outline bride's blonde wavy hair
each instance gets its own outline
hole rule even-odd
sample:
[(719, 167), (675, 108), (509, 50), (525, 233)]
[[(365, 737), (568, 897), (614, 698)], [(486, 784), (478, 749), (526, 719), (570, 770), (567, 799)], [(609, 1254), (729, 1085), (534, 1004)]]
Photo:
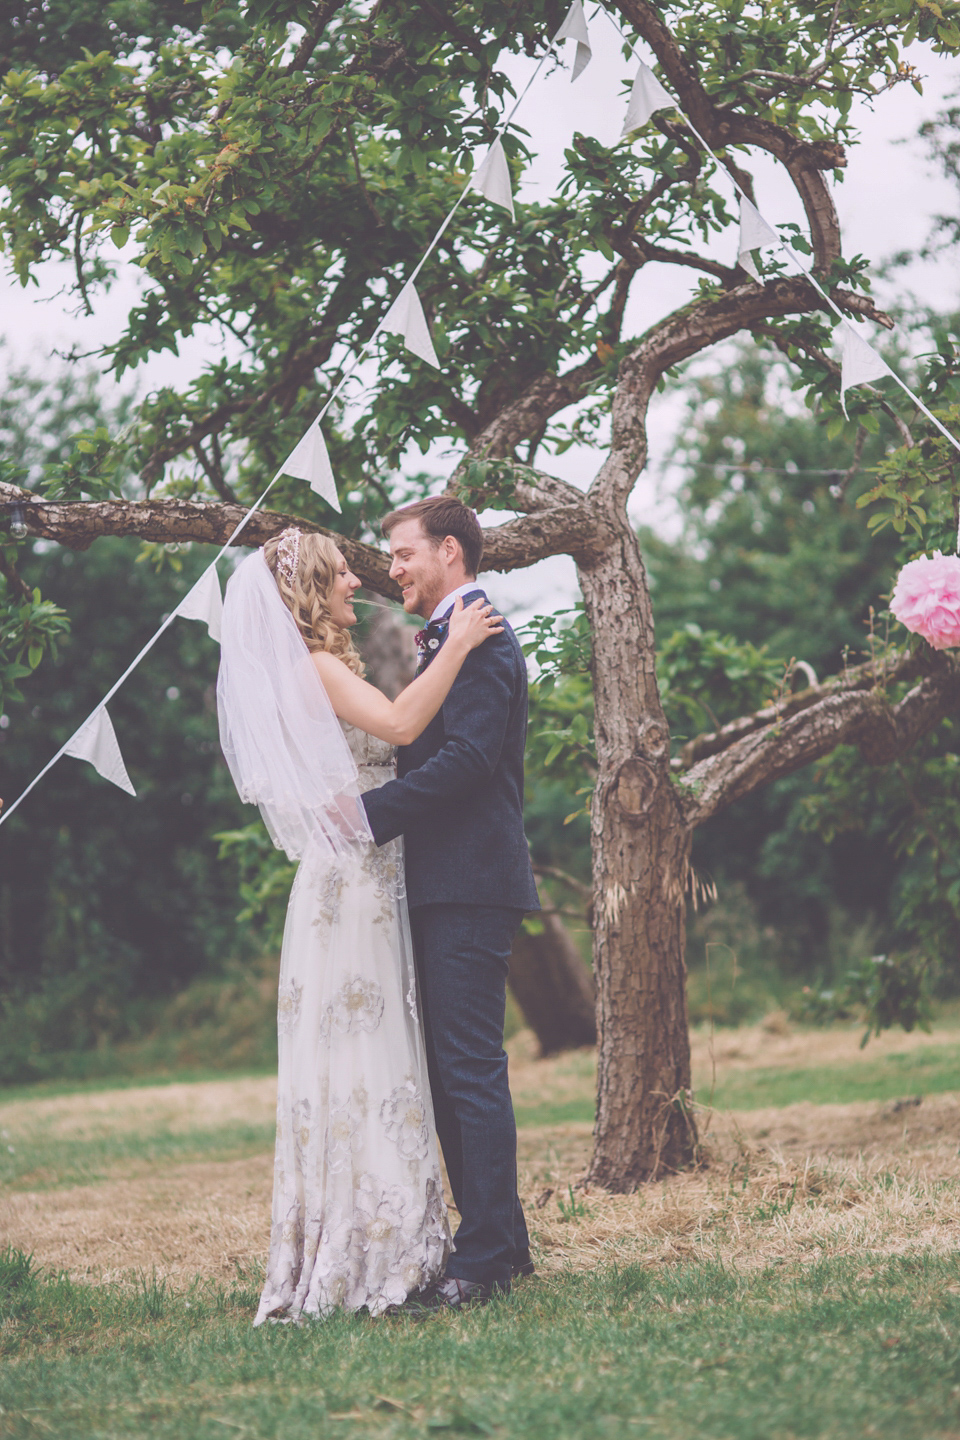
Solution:
[(277, 553), (281, 541), (294, 533), (289, 528), (263, 545), (264, 558), (276, 581), (280, 595), (289, 608), (309, 650), (329, 652), (339, 658), (357, 675), (363, 675), (365, 668), (348, 630), (335, 622), (330, 615), (329, 600), (339, 568), (340, 558), (336, 545), (330, 538), (317, 534), (300, 532), (297, 572), (292, 577), (277, 568)]

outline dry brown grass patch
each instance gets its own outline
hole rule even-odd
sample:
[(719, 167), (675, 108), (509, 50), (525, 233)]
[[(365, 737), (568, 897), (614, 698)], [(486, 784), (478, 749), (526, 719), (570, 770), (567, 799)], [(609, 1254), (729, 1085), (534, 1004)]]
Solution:
[(960, 1097), (939, 1096), (905, 1112), (890, 1105), (798, 1106), (713, 1117), (707, 1133), (705, 1165), (622, 1197), (583, 1184), (590, 1147), (590, 1127), (569, 1126), (521, 1134), (522, 1188), (544, 1269), (589, 1268), (600, 1264), (712, 1259), (740, 1268), (864, 1251), (899, 1253), (919, 1248), (952, 1251), (960, 1239), (960, 1160), (957, 1149)]
[[(543, 1271), (628, 1261), (655, 1264), (705, 1257), (743, 1266), (864, 1250), (893, 1253), (915, 1248), (953, 1249), (960, 1240), (960, 1095), (940, 1095), (912, 1104), (797, 1105), (701, 1118), (709, 1164), (624, 1197), (581, 1186), (592, 1142), (589, 1123), (520, 1130), (520, 1184)], [(265, 1256), (269, 1227), (272, 1157), (267, 1149), (253, 1158), (149, 1163), (115, 1167), (97, 1182), (0, 1196), (0, 1240), (34, 1252), (39, 1263), (79, 1278), (113, 1278), (152, 1270), (184, 1286), (197, 1275), (221, 1280)], [(0, 1126), (93, 1142), (107, 1133), (206, 1130), (237, 1123), (270, 1124), (275, 1109), (275, 1080), (261, 1077), (17, 1100), (0, 1107)], [(718, 1067), (793, 1067), (857, 1060), (859, 1030), (785, 1034), (779, 1025), (718, 1033), (713, 1042)], [(592, 1093), (594, 1055), (584, 1050), (537, 1062), (532, 1037), (523, 1033), (510, 1042), (512, 1084), (518, 1104), (558, 1103)], [(930, 1036), (883, 1036), (869, 1054), (895, 1054), (923, 1045), (957, 1042), (955, 1030)], [(709, 1036), (698, 1032), (692, 1041), (699, 1074), (709, 1063)]]
[(160, 1275), (185, 1286), (197, 1276), (225, 1280), (236, 1274), (236, 1266), (265, 1259), (270, 1223), (272, 1156), (267, 1154), (238, 1160), (154, 1166), (150, 1173), (127, 1179), (118, 1176), (92, 1184), (37, 1192), (8, 1193), (0, 1202), (0, 1234), (5, 1242), (33, 1253), (39, 1264), (53, 1271), (65, 1270), (76, 1280), (119, 1280), (140, 1273)]

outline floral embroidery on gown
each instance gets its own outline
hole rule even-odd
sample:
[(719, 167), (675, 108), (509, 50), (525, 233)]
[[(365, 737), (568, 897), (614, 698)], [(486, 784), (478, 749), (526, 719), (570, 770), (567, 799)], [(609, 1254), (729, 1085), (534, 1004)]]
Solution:
[[(404, 888), (402, 839), (365, 848), (360, 858), (333, 864), (308, 850), (299, 867), (289, 901), (282, 949), (278, 1006), (279, 1073), (272, 1227), (266, 1280), (255, 1322), (323, 1315), (337, 1307), (379, 1314), (440, 1275), (451, 1248), (416, 994), (412, 947)], [(384, 783), (395, 774), (394, 749), (353, 726), (342, 726), (358, 768), (361, 791)]]

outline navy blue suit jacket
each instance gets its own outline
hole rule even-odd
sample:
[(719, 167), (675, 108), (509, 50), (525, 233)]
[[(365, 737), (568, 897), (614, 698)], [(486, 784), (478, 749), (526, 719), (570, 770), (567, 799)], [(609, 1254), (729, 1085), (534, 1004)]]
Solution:
[[(440, 712), (413, 743), (398, 750), (398, 778), (361, 796), (377, 845), (404, 834), (408, 902), (411, 908), (440, 903), (477, 904), (535, 910), (540, 907), (523, 826), (523, 760), (527, 721), (527, 676), (523, 653), (511, 628), (504, 621), (504, 631), (469, 652)], [(464, 596), (464, 605), (485, 594), (480, 586)]]

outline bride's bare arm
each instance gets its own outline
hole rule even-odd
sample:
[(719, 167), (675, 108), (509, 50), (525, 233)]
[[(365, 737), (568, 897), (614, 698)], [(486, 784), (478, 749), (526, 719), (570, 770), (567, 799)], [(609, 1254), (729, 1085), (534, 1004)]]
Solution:
[(479, 599), (465, 609), (459, 596), (455, 602), (447, 639), (430, 665), (393, 701), (354, 673), (338, 658), (327, 652), (314, 652), (312, 658), (335, 711), (339, 718), (391, 744), (404, 746), (417, 738), (439, 711), (469, 651), (481, 644), (488, 636), (503, 633), (500, 617), (493, 614), (491, 606)]

